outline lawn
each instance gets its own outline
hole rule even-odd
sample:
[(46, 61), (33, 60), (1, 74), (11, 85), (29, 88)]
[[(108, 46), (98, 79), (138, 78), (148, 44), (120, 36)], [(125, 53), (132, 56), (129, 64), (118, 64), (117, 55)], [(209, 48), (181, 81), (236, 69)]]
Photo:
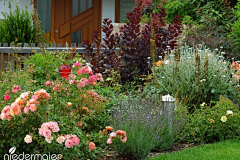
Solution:
[(240, 146), (240, 140), (225, 140), (227, 141), (218, 142), (218, 143), (202, 145), (197, 147), (187, 149), (177, 152), (169, 153), (165, 153), (157, 157), (152, 158), (149, 160), (221, 160), (239, 160), (240, 154), (240, 149), (239, 144)]

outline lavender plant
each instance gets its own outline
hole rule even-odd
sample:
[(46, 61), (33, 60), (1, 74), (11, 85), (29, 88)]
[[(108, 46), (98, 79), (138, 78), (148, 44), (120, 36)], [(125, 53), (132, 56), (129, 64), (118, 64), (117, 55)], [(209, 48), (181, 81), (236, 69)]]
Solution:
[(190, 105), (197, 104), (204, 102), (208, 103), (212, 100), (219, 100), (220, 95), (227, 95), (230, 97), (236, 97), (239, 90), (239, 86), (237, 81), (232, 78), (232, 75), (235, 73), (234, 69), (230, 68), (230, 62), (225, 59), (224, 56), (225, 53), (220, 50), (216, 49), (212, 51), (202, 45), (199, 45), (199, 48), (195, 48), (181, 47), (179, 50), (181, 59), (176, 59), (174, 50), (162, 63), (163, 64), (155, 68), (156, 72), (155, 73), (157, 84), (160, 84), (158, 89), (162, 92), (167, 92), (174, 96), (180, 98), (185, 103)]
[(135, 97), (129, 96), (127, 100), (119, 100), (119, 107), (112, 110), (111, 119), (114, 128), (118, 128), (122, 130), (126, 131), (128, 139), (126, 143), (118, 143), (113, 142), (113, 147), (114, 149), (120, 157), (135, 159), (143, 159), (149, 154), (152, 149), (156, 148), (165, 148), (171, 146), (176, 139), (176, 136), (185, 122), (182, 115), (182, 118), (177, 117), (178, 113), (176, 111), (170, 118), (163, 108), (158, 98), (154, 98), (144, 99), (139, 95)]

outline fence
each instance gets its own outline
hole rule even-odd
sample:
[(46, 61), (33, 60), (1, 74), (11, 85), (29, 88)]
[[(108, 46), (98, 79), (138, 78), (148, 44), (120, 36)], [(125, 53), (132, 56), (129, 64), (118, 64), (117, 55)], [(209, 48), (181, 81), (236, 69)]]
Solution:
[[(8, 44), (9, 43), (0, 43), (0, 70), (2, 70), (6, 68), (9, 63), (11, 64), (11, 69), (14, 69), (13, 65), (14, 66), (21, 64), (23, 69), (25, 66), (24, 61), (28, 58), (33, 54), (37, 52), (41, 52), (42, 48), (38, 47), (37, 48), (35, 43), (27, 44), (28, 43), (21, 44), (16, 44), (18, 45), (12, 44), (11, 43), (9, 47)], [(48, 44), (50, 43), (45, 43), (44, 48), (49, 51), (57, 51), (69, 50), (69, 49), (74, 47), (74, 53), (86, 54), (85, 49), (80, 43), (79, 43), (76, 48), (76, 44), (74, 44), (72, 43), (70, 47), (68, 43), (65, 44), (59, 43), (57, 45), (54, 43)], [(96, 49), (95, 47), (93, 50), (93, 54), (96, 50)], [(116, 51), (119, 51), (119, 48), (117, 48)]]

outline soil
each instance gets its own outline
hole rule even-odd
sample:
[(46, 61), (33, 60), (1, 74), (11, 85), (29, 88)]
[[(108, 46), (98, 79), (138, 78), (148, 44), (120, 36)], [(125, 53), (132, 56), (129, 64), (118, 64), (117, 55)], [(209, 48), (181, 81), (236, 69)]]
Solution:
[[(160, 155), (164, 153), (170, 153), (183, 150), (185, 149), (195, 147), (200, 145), (198, 144), (191, 144), (179, 143), (175, 143), (177, 144), (172, 144), (174, 145), (170, 148), (165, 150), (153, 151), (149, 154), (147, 158), (155, 157)], [(114, 160), (114, 158), (115, 152), (112, 150), (110, 150), (110, 153), (106, 155), (107, 156), (100, 158), (103, 160)], [(119, 158), (119, 160), (129, 160), (127, 159)]]

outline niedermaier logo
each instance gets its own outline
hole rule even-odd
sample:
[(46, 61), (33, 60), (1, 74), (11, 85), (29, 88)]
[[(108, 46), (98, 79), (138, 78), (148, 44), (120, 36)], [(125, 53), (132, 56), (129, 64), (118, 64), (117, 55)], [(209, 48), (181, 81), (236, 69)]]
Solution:
[(9, 149), (9, 154), (5, 154), (4, 156), (4, 160), (57, 160), (62, 158), (62, 155), (60, 154), (49, 154), (51, 153), (47, 154), (25, 154), (24, 152), (21, 154), (15, 154), (16, 148), (17, 147), (13, 147)]

